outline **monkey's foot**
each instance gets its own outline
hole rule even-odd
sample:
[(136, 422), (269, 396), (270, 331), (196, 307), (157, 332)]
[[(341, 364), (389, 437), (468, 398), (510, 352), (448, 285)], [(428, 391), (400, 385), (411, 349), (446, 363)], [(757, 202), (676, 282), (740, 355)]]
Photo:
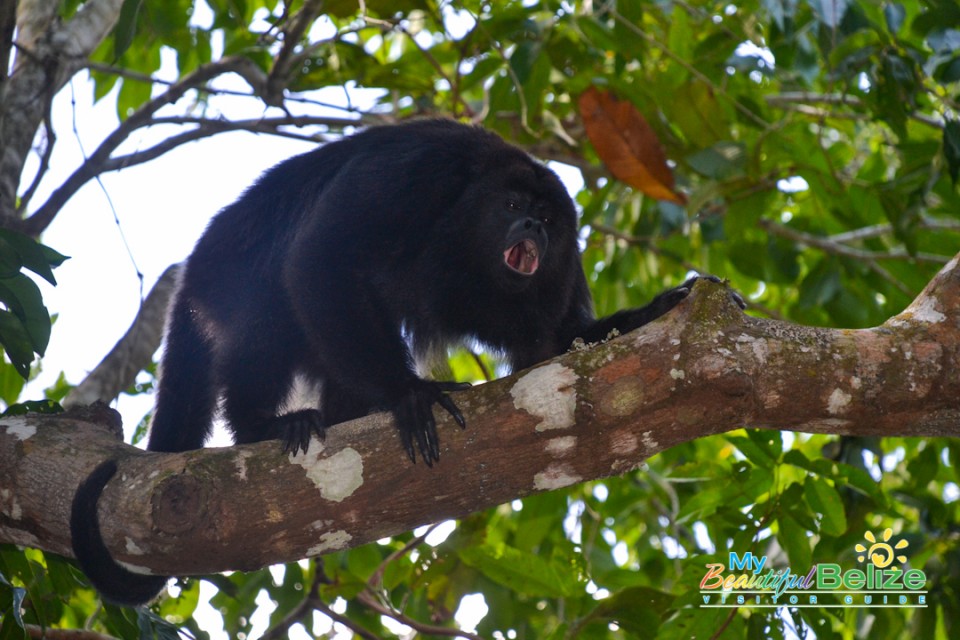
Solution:
[(272, 427), (278, 432), (278, 436), (283, 443), (283, 453), (291, 453), (295, 455), (301, 450), (306, 453), (308, 449), (311, 437), (315, 434), (321, 440), (325, 439), (326, 426), (319, 411), (315, 409), (303, 409), (275, 417)]

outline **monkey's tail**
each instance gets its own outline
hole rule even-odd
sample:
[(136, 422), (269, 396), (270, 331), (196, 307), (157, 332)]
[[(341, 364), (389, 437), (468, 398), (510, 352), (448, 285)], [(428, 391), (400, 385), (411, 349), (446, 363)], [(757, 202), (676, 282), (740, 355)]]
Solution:
[(151, 576), (134, 573), (121, 566), (112, 556), (103, 541), (97, 515), (97, 503), (106, 485), (117, 471), (116, 460), (107, 460), (99, 465), (78, 487), (72, 503), (70, 525), (73, 550), (80, 567), (105, 600), (119, 605), (136, 606), (144, 604), (154, 599), (164, 587), (169, 578), (162, 576)]

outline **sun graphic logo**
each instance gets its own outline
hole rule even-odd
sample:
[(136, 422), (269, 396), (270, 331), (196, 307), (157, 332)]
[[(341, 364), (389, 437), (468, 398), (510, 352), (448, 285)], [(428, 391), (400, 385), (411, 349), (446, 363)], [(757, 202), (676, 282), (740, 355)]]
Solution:
[(882, 541), (878, 542), (873, 532), (867, 531), (864, 536), (865, 540), (872, 544), (869, 548), (859, 543), (855, 545), (854, 550), (860, 554), (857, 558), (858, 562), (864, 562), (868, 559), (878, 568), (884, 568), (890, 565), (896, 558), (901, 564), (907, 561), (906, 556), (897, 554), (895, 550), (905, 549), (910, 545), (907, 541), (902, 539), (892, 546), (888, 543), (892, 536), (892, 529), (888, 528), (882, 533)]

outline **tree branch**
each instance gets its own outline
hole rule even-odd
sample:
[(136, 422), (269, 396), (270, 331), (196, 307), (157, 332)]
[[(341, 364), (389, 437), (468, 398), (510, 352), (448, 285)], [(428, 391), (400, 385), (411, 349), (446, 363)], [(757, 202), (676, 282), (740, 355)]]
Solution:
[(351, 547), (409, 530), (425, 523), (461, 516), (527, 495), (636, 469), (645, 459), (676, 444), (746, 426), (854, 436), (960, 436), (960, 254), (943, 269), (907, 309), (878, 328), (857, 330), (815, 328), (743, 316), (722, 285), (700, 280), (689, 298), (665, 317), (633, 333), (594, 348), (572, 352), (506, 378), (455, 395), (469, 426), (461, 432), (444, 412), (437, 413), (443, 454), (434, 469), (408, 463), (388, 414), (377, 414), (331, 428), (325, 442), (313, 441), (307, 454), (285, 455), (277, 442), (165, 454), (143, 452), (74, 417), (30, 415), (0, 422), (0, 486), (10, 489), (0, 494), (0, 540), (70, 555), (68, 515), (73, 492), (82, 479), (106, 457), (118, 459), (122, 481), (109, 484), (100, 502), (100, 522), (107, 545), (122, 562), (171, 575), (252, 569)]
[(88, 405), (98, 401), (110, 403), (124, 390), (133, 384), (138, 373), (147, 367), (161, 343), (168, 304), (175, 290), (180, 265), (171, 265), (162, 275), (144, 300), (132, 325), (111, 350), (88, 376), (72, 390), (64, 400), (64, 406)]
[(64, 183), (54, 191), (44, 204), (29, 218), (23, 222), (22, 230), (29, 235), (39, 235), (50, 223), (62, 207), (85, 183), (104, 172), (103, 166), (110, 161), (112, 153), (136, 130), (151, 125), (154, 114), (161, 108), (176, 102), (190, 90), (203, 86), (216, 76), (232, 72), (239, 74), (256, 90), (261, 87), (264, 80), (263, 75), (250, 59), (234, 56), (201, 66), (140, 107), (117, 127)]
[(0, 139), (4, 142), (0, 160), (0, 224), (11, 227), (17, 226), (19, 218), (15, 205), (17, 189), (25, 161), (36, 132), (46, 114), (53, 97), (82, 64), (84, 60), (112, 29), (119, 16), (122, 0), (90, 0), (83, 4), (69, 21), (62, 23), (55, 19), (59, 4), (50, 2), (21, 3), (19, 7), (17, 41), (15, 45), (18, 51), (13, 74), (5, 83), (4, 90), (0, 95)]
[(262, 96), (265, 102), (274, 106), (279, 106), (283, 104), (283, 93), (289, 83), (292, 69), (299, 64), (299, 57), (294, 54), (304, 35), (322, 11), (324, 4), (322, 0), (305, 0), (300, 10), (285, 23), (282, 28), (283, 37), (281, 49), (275, 57), (275, 61), (267, 78)]
[[(815, 103), (846, 106), (856, 109), (862, 109), (865, 105), (859, 97), (853, 95), (836, 93), (832, 94), (821, 94), (820, 93), (802, 92), (786, 92), (776, 95), (769, 95), (764, 98), (769, 105), (789, 110), (793, 110), (817, 117), (849, 118), (858, 116), (850, 113), (832, 113), (811, 107), (803, 103)], [(943, 129), (945, 125), (942, 119), (938, 119), (912, 110), (908, 116), (916, 121), (938, 129)], [(864, 115), (862, 119), (868, 119)]]
[(860, 260), (872, 271), (889, 282), (896, 288), (907, 296), (912, 294), (911, 289), (876, 261), (880, 259), (908, 258), (907, 254), (898, 255), (894, 252), (883, 254), (853, 248), (830, 239), (802, 232), (766, 219), (760, 219), (757, 224), (772, 234), (783, 237), (804, 245), (814, 247), (832, 255), (837, 255)]

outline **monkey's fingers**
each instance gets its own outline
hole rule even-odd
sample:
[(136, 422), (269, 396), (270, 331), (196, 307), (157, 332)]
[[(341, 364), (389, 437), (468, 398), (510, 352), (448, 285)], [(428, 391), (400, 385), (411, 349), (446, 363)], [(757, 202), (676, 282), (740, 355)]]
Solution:
[(434, 421), (432, 430), (431, 425), (433, 418), (429, 400), (425, 402), (417, 393), (412, 393), (404, 397), (394, 413), (395, 420), (403, 446), (412, 463), (416, 464), (416, 455), (418, 450), (425, 464), (430, 467), (435, 459), (439, 459), (439, 450)]
[(745, 300), (738, 291), (731, 288), (729, 290), (730, 296), (733, 300), (738, 306), (741, 310), (745, 310), (747, 308), (747, 304)]
[(325, 426), (320, 412), (314, 409), (304, 409), (279, 416), (273, 419), (274, 428), (277, 432), (277, 436), (283, 441), (283, 452), (297, 455), (300, 451), (307, 452), (312, 435), (316, 434), (320, 440), (325, 439)]
[(432, 467), (432, 463), (439, 460), (439, 440), (436, 428), (436, 424), (430, 404), (425, 403), (420, 406), (423, 416), (423, 422), (420, 423), (421, 428), (418, 432), (421, 444), (421, 455), (425, 461), (428, 467)]
[(686, 289), (688, 294), (697, 279), (704, 279), (714, 283), (727, 285), (729, 291), (730, 297), (733, 301), (741, 310), (745, 310), (747, 306), (746, 302), (739, 292), (729, 286), (729, 281), (714, 275), (708, 274), (700, 274), (690, 278), (680, 286)]
[(441, 395), (437, 400), (437, 403), (447, 411), (454, 419), (462, 429), (466, 429), (466, 422), (461, 412), (452, 399), (445, 395)]
[(400, 434), (401, 442), (406, 452), (412, 463), (416, 464), (416, 456), (413, 444), (413, 434), (407, 431), (401, 429)]
[(434, 383), (440, 391), (447, 392), (454, 392), (466, 390), (472, 388), (472, 383), (468, 382), (444, 381)]
[(298, 431), (299, 429), (300, 441), (300, 447), (305, 454), (308, 450), (310, 441), (312, 433), (312, 429), (307, 425), (300, 425)]

